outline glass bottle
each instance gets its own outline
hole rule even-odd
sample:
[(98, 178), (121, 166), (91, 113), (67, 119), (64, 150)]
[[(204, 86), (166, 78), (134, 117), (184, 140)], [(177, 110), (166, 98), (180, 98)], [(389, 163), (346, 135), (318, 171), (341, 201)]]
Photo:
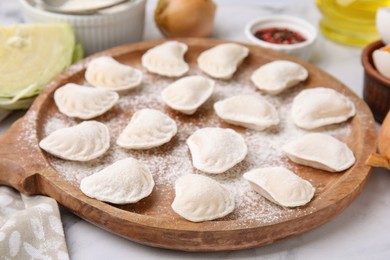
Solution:
[(383, 7), (390, 5), (390, 0), (316, 0), (317, 5), (323, 16), (320, 22), (320, 29), (325, 36), (336, 42), (356, 46), (364, 46), (371, 42), (372, 42), (380, 38), (376, 30), (375, 19), (377, 9)]

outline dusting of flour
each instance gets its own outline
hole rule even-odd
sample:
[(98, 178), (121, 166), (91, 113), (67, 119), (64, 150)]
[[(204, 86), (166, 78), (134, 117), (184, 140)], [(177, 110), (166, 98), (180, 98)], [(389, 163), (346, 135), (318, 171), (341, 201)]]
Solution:
[[(143, 84), (138, 89), (122, 93), (119, 102), (112, 111), (96, 119), (105, 124), (110, 129), (111, 139), (111, 146), (108, 152), (100, 158), (87, 162), (77, 162), (67, 161), (48, 155), (48, 159), (52, 165), (69, 183), (78, 186), (83, 178), (101, 170), (116, 161), (130, 156), (140, 160), (148, 166), (152, 173), (157, 187), (168, 187), (161, 190), (164, 196), (164, 189), (172, 190), (176, 179), (183, 175), (193, 173), (205, 175), (218, 181), (235, 194), (236, 202), (236, 208), (234, 212), (224, 219), (231, 220), (252, 220), (268, 224), (277, 222), (303, 211), (309, 212), (315, 209), (309, 207), (289, 209), (278, 206), (268, 201), (252, 190), (246, 180), (241, 177), (247, 171), (258, 167), (279, 166), (290, 168), (291, 164), (282, 151), (282, 146), (289, 141), (303, 135), (307, 132), (296, 127), (291, 121), (290, 112), (293, 98), (298, 94), (302, 86), (292, 88), (277, 96), (264, 96), (268, 101), (276, 107), (280, 117), (280, 125), (262, 132), (242, 128), (225, 123), (216, 116), (213, 109), (213, 103), (219, 100), (239, 94), (262, 95), (248, 80), (251, 72), (243, 72), (231, 81), (216, 80), (215, 90), (211, 98), (192, 116), (186, 116), (171, 110), (165, 106), (161, 96), (161, 91), (175, 80), (150, 74), (140, 67), (144, 74)], [(194, 131), (204, 127), (230, 127), (240, 133), (244, 138), (248, 147), (248, 154), (242, 162), (226, 172), (218, 175), (206, 174), (194, 169), (186, 140)], [(139, 151), (123, 149), (116, 144), (116, 139), (127, 124), (135, 111), (145, 108), (153, 108), (165, 112), (177, 122), (178, 133), (170, 142), (158, 148)], [(80, 121), (76, 121), (58, 113), (44, 121), (43, 138), (58, 129), (75, 125)], [(351, 129), (349, 122), (333, 127), (319, 130), (336, 137), (348, 135)], [(189, 74), (203, 75), (199, 70), (192, 69)], [(172, 201), (168, 201), (166, 205), (167, 208)]]

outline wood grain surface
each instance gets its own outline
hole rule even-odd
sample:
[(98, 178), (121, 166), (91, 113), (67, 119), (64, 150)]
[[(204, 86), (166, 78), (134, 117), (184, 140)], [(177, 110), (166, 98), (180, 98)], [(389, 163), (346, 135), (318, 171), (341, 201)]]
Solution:
[[(340, 213), (351, 203), (362, 190), (369, 175), (370, 168), (364, 164), (369, 154), (375, 150), (376, 131), (372, 115), (366, 104), (349, 89), (334, 78), (309, 63), (281, 54), (250, 45), (250, 55), (241, 65), (234, 78), (238, 78), (246, 73), (254, 71), (257, 67), (272, 60), (285, 59), (301, 63), (309, 72), (309, 78), (301, 88), (324, 86), (334, 88), (350, 98), (356, 105), (357, 115), (349, 121), (350, 129), (348, 136), (341, 137), (354, 152), (356, 163), (349, 169), (339, 174), (331, 174), (303, 166), (294, 166), (301, 175), (310, 177), (311, 181), (316, 188), (315, 198), (309, 203), (310, 210), (297, 209), (297, 213), (266, 223), (253, 219), (227, 218), (199, 223), (191, 223), (172, 213), (170, 206), (174, 193), (172, 189), (168, 191), (169, 198), (162, 198), (159, 191), (164, 187), (157, 186), (151, 196), (137, 204), (117, 206), (86, 197), (75, 184), (68, 181), (55, 170), (51, 156), (39, 148), (38, 143), (44, 136), (45, 124), (59, 113), (53, 100), (53, 94), (56, 89), (68, 82), (83, 83), (86, 63), (94, 57), (102, 55), (109, 55), (126, 64), (139, 66), (142, 53), (163, 41), (154, 41), (122, 46), (92, 56), (71, 67), (49, 84), (36, 100), (25, 116), (16, 122), (12, 126), (0, 139), (0, 184), (11, 186), (26, 194), (42, 194), (50, 196), (80, 217), (102, 228), (134, 241), (151, 246), (188, 251), (211, 251), (234, 250), (257, 247), (291, 236), (300, 234), (327, 222)], [(191, 69), (197, 69), (196, 59), (201, 51), (226, 41), (209, 39), (191, 39), (178, 39), (190, 46), (185, 58)], [(108, 116), (119, 116), (120, 111), (112, 111)], [(249, 79), (242, 83), (251, 84)]]

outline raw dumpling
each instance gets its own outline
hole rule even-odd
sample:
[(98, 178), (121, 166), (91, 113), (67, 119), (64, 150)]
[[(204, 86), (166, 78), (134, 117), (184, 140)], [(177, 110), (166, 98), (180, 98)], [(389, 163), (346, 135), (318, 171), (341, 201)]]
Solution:
[(305, 205), (313, 198), (315, 190), (311, 183), (303, 179), (294, 173), (282, 167), (270, 167), (268, 168), (258, 168), (245, 173), (244, 177), (250, 184), (254, 190), (269, 200), (281, 206), (288, 207), (295, 207)]
[(302, 90), (294, 99), (292, 107), (292, 118), (294, 123), (298, 126), (305, 129), (313, 129), (324, 126), (343, 122), (355, 115), (356, 112), (354, 104), (346, 97), (333, 89), (327, 88), (320, 87), (316, 88)]
[(130, 149), (147, 149), (160, 146), (170, 141), (172, 137), (176, 135), (177, 131), (177, 127), (175, 121), (163, 113), (157, 110), (151, 109), (143, 109), (136, 112), (132, 117), (130, 122), (119, 136), (117, 140), (117, 144), (122, 147)]
[(118, 204), (134, 203), (150, 195), (154, 186), (154, 180), (147, 166), (135, 159), (131, 158), (127, 158), (118, 161), (98, 172), (81, 180), (80, 187), (81, 191), (88, 196), (103, 201)]
[(210, 76), (215, 78), (222, 79), (230, 79), (233, 75), (237, 69), (237, 68), (248, 55), (249, 53), (249, 49), (241, 45), (233, 43), (227, 43), (225, 44), (221, 44), (216, 46), (201, 53), (198, 59), (198, 65), (201, 70)]
[(279, 125), (279, 117), (277, 112), (273, 105), (272, 105), (263, 98), (259, 96), (247, 95), (239, 95), (215, 103), (214, 106), (217, 115), (225, 121), (229, 123), (241, 126), (260, 131), (271, 126)]
[(113, 107), (117, 102), (119, 100), (119, 96), (116, 92), (88, 87), (84, 87), (73, 83), (69, 83), (56, 90), (54, 94), (54, 100), (60, 112), (70, 117), (76, 117), (82, 119), (90, 119), (99, 116), (103, 114)]
[(216, 174), (224, 172), (231, 168), (244, 159), (247, 153), (247, 146), (242, 136), (231, 129), (215, 128), (208, 127), (210, 128), (203, 128), (198, 130), (189, 137), (187, 141), (192, 157), (194, 167), (207, 173), (212, 173)]
[(299, 138), (287, 144), (283, 148), (284, 151), (291, 160), (296, 163), (332, 172), (339, 172), (347, 169), (355, 163), (355, 158), (352, 152), (347, 145), (333, 137), (325, 134), (317, 133), (312, 133)]
[(108, 128), (102, 123), (95, 121), (86, 121), (74, 126), (57, 130), (52, 133), (42, 140), (40, 141), (39, 146), (44, 150), (53, 155), (66, 160), (79, 161), (88, 161), (97, 158), (106, 152), (110, 146), (110, 136)]
[(136, 87), (140, 85), (142, 80), (142, 72), (139, 70), (127, 65), (122, 64), (117, 61), (111, 57), (107, 56), (102, 56), (91, 61), (87, 66), (85, 77), (87, 81), (91, 84), (96, 87), (107, 89), (114, 91), (128, 90)]
[(227, 215), (233, 211), (235, 207), (234, 195), (226, 188), (211, 178), (194, 174), (188, 174), (176, 180), (175, 185), (175, 191), (176, 195), (171, 208), (178, 214), (189, 221), (196, 222), (211, 220), (223, 217)]
[(308, 76), (308, 71), (302, 66), (296, 63), (290, 61), (284, 60), (277, 60), (266, 64), (261, 66), (256, 70), (253, 73), (251, 77), (252, 82), (256, 85), (256, 87), (265, 92), (272, 95), (276, 95), (288, 88), (296, 85), (300, 82), (305, 80)]
[(164, 43), (150, 49), (142, 56), (142, 65), (150, 72), (165, 76), (172, 77), (179, 77), (183, 75), (188, 72), (189, 66), (184, 59), (184, 54), (188, 51), (188, 46), (183, 43), (175, 41), (169, 41)]
[(163, 90), (162, 95), (164, 101), (167, 105), (173, 109), (186, 114), (190, 115), (194, 114), (199, 107), (210, 97), (213, 91), (215, 82), (209, 79), (199, 76), (189, 76), (180, 79), (176, 81)]

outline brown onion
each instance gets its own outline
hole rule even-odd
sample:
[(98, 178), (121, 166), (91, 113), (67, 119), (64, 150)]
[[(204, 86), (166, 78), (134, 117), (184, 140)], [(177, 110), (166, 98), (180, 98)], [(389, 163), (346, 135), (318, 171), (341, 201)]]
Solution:
[(376, 167), (383, 167), (389, 169), (390, 169), (390, 111), (389, 111), (381, 126), (378, 139), (378, 146), (379, 154), (374, 154), (376, 153), (370, 154), (370, 155), (366, 163), (369, 165)]
[(162, 33), (167, 37), (206, 37), (210, 35), (213, 27), (216, 5), (210, 0), (159, 0), (158, 4), (155, 11), (154, 18), (156, 24)]

